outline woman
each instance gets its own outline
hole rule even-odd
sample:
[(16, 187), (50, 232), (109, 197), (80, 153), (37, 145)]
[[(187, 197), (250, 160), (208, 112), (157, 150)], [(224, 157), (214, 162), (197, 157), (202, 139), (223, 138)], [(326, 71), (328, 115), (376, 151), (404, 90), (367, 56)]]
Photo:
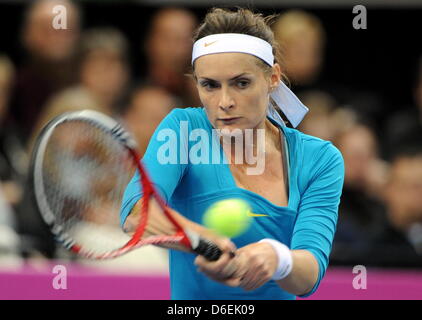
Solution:
[[(143, 159), (152, 179), (170, 207), (175, 209), (175, 215), (191, 228), (213, 239), (225, 251), (218, 261), (210, 262), (201, 257), (178, 251), (170, 252), (170, 270), (172, 299), (295, 299), (296, 295), (305, 296), (314, 293), (325, 272), (337, 221), (337, 211), (343, 182), (344, 168), (341, 154), (331, 143), (309, 136), (285, 126), (269, 102), (275, 101), (294, 127), (298, 124), (307, 110), (281, 82), (282, 75), (273, 35), (264, 18), (242, 8), (234, 12), (214, 8), (206, 17), (196, 33), (192, 59), (193, 74), (203, 108), (174, 109), (163, 121), (154, 134)], [(206, 209), (214, 202), (230, 198), (240, 198), (248, 201), (256, 215), (248, 231), (231, 241), (217, 238), (204, 228), (181, 217), (176, 212), (199, 224)], [(136, 176), (126, 191), (121, 218), (127, 228), (136, 223), (136, 217), (129, 214), (141, 197), (135, 186)], [(164, 154), (172, 154), (170, 130), (177, 137), (177, 164), (168, 157), (163, 161)], [(204, 162), (190, 156), (198, 155), (193, 150), (213, 150), (199, 156)], [(237, 158), (236, 149), (240, 140), (242, 148), (241, 159)], [(254, 171), (260, 159), (264, 161), (264, 170)], [(257, 155), (255, 164), (247, 159), (250, 154)], [(203, 138), (199, 130), (205, 130), (210, 138)], [(253, 142), (247, 139), (247, 133), (253, 132)], [(235, 258), (228, 253), (237, 247)], [(213, 145), (216, 139), (219, 143), (220, 150)]]

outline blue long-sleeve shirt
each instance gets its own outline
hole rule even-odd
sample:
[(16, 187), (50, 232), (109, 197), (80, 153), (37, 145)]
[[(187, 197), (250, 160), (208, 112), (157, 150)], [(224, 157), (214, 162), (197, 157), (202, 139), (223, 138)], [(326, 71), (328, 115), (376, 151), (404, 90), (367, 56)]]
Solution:
[[(207, 208), (216, 201), (231, 198), (241, 198), (249, 203), (254, 213), (264, 214), (253, 218), (251, 226), (247, 232), (232, 240), (238, 248), (265, 238), (273, 238), (285, 244), (292, 250), (300, 249), (307, 250), (313, 254), (318, 262), (319, 268), (318, 280), (313, 289), (306, 296), (312, 294), (317, 288), (326, 271), (337, 222), (338, 209), (344, 177), (344, 164), (340, 152), (329, 142), (304, 134), (297, 130), (281, 126), (288, 145), (289, 173), (289, 190), (287, 207), (277, 206), (256, 193), (237, 187), (222, 149), (212, 132), (213, 128), (207, 117), (204, 108), (187, 108), (173, 110), (161, 123), (153, 135), (142, 161), (158, 191), (172, 208), (194, 222), (201, 223), (203, 215)], [(246, 291), (241, 288), (234, 288), (215, 282), (196, 270), (193, 254), (170, 250), (170, 261), (171, 297), (177, 299), (295, 299), (295, 295), (282, 290), (274, 281), (270, 281), (256, 290)], [(138, 181), (139, 177), (136, 173), (125, 192), (121, 213), (122, 224), (134, 205), (141, 197)]]

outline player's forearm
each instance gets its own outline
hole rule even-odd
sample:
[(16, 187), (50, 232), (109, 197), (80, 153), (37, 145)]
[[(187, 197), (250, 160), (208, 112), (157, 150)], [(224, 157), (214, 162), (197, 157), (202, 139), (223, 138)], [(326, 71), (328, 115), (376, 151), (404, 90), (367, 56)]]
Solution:
[[(174, 219), (181, 225), (184, 230), (189, 230), (193, 231), (210, 240), (215, 240), (216, 238), (215, 233), (199, 224), (196, 223), (186, 218), (181, 214), (175, 210), (169, 208), (169, 210)], [(141, 210), (143, 199), (142, 197), (135, 205), (131, 211), (125, 222), (124, 229), (130, 234), (135, 231), (136, 228), (139, 223), (139, 217)], [(155, 217), (155, 220), (158, 220), (158, 217), (164, 217), (164, 214), (159, 206), (155, 201), (151, 201), (148, 213), (149, 217)], [(161, 225), (169, 223), (168, 219), (159, 219)], [(145, 233), (148, 234), (148, 226), (151, 224), (148, 224)], [(170, 224), (167, 229), (173, 228)]]
[(214, 239), (217, 235), (212, 231), (199, 224), (192, 221), (186, 218), (180, 213), (172, 209), (170, 209), (170, 211), (177, 222), (183, 226), (183, 229), (193, 231), (201, 235), (201, 236), (210, 240), (214, 240)]
[[(144, 200), (142, 197), (134, 206), (126, 220), (125, 225), (125, 229), (129, 232), (133, 232), (136, 228), (139, 223), (139, 216), (142, 210), (142, 204)], [(168, 208), (171, 214), (176, 221), (183, 226), (184, 229), (188, 229), (200, 233), (204, 232), (204, 228), (200, 225), (193, 222), (189, 220), (176, 211), (170, 208)], [(163, 221), (164, 216), (165, 218), (163, 211), (154, 199), (149, 203), (148, 212), (148, 216), (151, 217), (163, 224), (165, 223), (169, 224), (169, 221), (166, 217)]]
[(298, 295), (303, 295), (311, 291), (315, 284), (318, 278), (318, 274), (319, 270), (318, 263), (314, 256), (310, 252), (306, 250), (292, 250), (293, 266), (291, 273), (285, 278), (277, 281), (278, 285), (283, 289), (293, 294)]

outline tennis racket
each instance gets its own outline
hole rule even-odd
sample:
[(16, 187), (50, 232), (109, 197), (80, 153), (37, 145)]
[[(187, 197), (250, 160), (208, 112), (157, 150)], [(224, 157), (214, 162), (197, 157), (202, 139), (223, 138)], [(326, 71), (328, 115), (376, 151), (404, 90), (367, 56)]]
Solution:
[[(217, 260), (223, 252), (215, 244), (190, 230), (186, 230), (174, 217), (152, 184), (137, 152), (135, 140), (113, 119), (99, 112), (85, 110), (83, 111), (66, 113), (50, 121), (44, 128), (38, 138), (32, 155), (31, 168), (35, 198), (42, 217), (49, 226), (56, 239), (68, 249), (86, 258), (95, 259), (108, 259), (117, 257), (142, 246), (152, 244), (199, 254), (211, 261)], [(142, 200), (134, 208), (139, 219), (134, 232), (130, 235), (124, 232), (120, 225), (120, 213), (124, 191), (136, 171), (139, 175), (139, 190), (143, 195)], [(154, 201), (161, 208), (160, 213), (149, 214), (150, 204)]]

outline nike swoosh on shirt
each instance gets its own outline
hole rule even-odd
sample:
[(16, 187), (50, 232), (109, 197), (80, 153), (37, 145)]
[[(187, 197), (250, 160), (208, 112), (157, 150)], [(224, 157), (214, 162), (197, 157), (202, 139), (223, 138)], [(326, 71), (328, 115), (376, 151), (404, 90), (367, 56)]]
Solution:
[(255, 217), (259, 217), (268, 216), (270, 215), (264, 214), (258, 214), (250, 212), (248, 212), (248, 216)]

